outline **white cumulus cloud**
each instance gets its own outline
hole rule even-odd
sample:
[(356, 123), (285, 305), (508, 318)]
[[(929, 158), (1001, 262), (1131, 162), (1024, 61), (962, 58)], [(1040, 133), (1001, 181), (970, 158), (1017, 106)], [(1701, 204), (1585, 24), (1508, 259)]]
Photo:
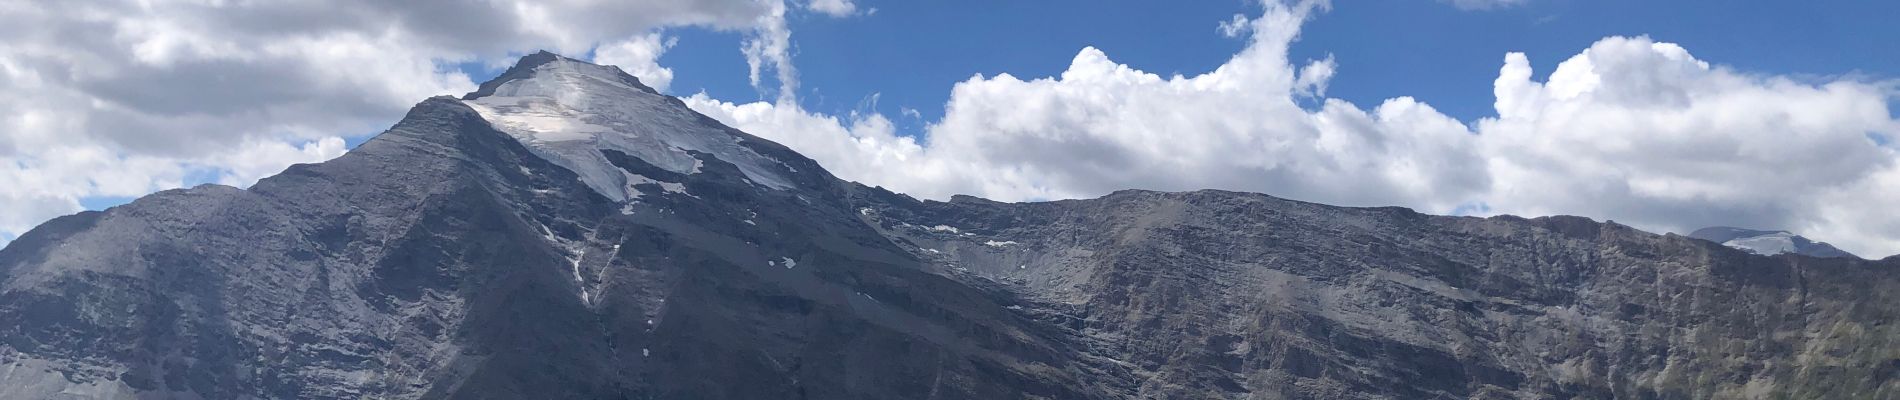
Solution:
[(1876, 85), (1849, 80), (1803, 82), (1784, 77), (1748, 75), (1696, 59), (1683, 47), (1646, 38), (1610, 37), (1558, 65), (1546, 82), (1535, 82), (1524, 54), (1509, 54), (1495, 86), (1498, 116), (1477, 122), (1495, 186), (1486, 200), (1497, 211), (1534, 215), (1573, 214), (1610, 218), (1657, 230), (1684, 232), (1703, 226), (1724, 225), (1789, 229), (1867, 254), (1891, 254), (1900, 248), (1900, 230), (1858, 233), (1854, 227), (1878, 220), (1842, 220), (1827, 215), (1883, 207), (1878, 204), (1900, 201), (1859, 187), (1878, 188), (1879, 172), (1896, 168), (1895, 150), (1876, 143), (1869, 134), (1892, 134), (1897, 126), (1887, 107), (1891, 96)]
[(674, 75), (673, 70), (659, 65), (658, 60), (665, 52), (677, 44), (677, 38), (665, 36), (656, 32), (638, 36), (617, 42), (604, 44), (596, 48), (593, 62), (603, 65), (613, 65), (634, 76), (643, 83), (661, 92), (667, 92)]
[(688, 104), (731, 125), (789, 145), (815, 158), (841, 176), (935, 199), (962, 193), (1009, 200), (1091, 197), (1126, 188), (1181, 190), (1208, 188), (1257, 191), (1338, 204), (1363, 205), (1406, 204), (1444, 213), (1474, 199), (1487, 184), (1470, 132), (1460, 123), (1411, 98), (1391, 99), (1368, 110), (1339, 100), (1325, 100), (1312, 109), (1301, 107), (1300, 98), (1316, 92), (1332, 74), (1332, 61), (1319, 59), (1299, 68), (1287, 60), (1287, 48), (1316, 4), (1270, 4), (1261, 18), (1238, 18), (1252, 34), (1249, 46), (1215, 71), (1195, 76), (1161, 76), (1120, 65), (1095, 48), (1082, 49), (1058, 77), (1025, 80), (1009, 75), (974, 77), (955, 86), (943, 119), (929, 127), (923, 143), (891, 134), (888, 121), (876, 114), (837, 118), (813, 115), (788, 104), (757, 103), (737, 105), (696, 97)]
[(806, 6), (811, 10), (819, 13), (837, 17), (844, 17), (854, 15), (860, 11), (853, 0), (813, 0)]
[(338, 137), (327, 137), (297, 145), (276, 141), (259, 141), (246, 144), (242, 150), (214, 157), (208, 163), (220, 166), (227, 171), (217, 183), (233, 186), (247, 187), (259, 180), (282, 172), (288, 165), (304, 163), (319, 163), (341, 156), (345, 151), (343, 139)]
[(1269, 1), (1258, 18), (1242, 16), (1223, 22), (1219, 33), (1248, 37), (1249, 46), (1211, 72), (1193, 76), (1161, 76), (1114, 62), (1100, 50), (1085, 48), (1055, 77), (976, 76), (954, 86), (942, 119), (926, 127), (919, 140), (897, 134), (886, 117), (868, 113), (836, 117), (804, 111), (795, 104), (760, 102), (737, 105), (694, 95), (687, 104), (724, 122), (800, 150), (843, 177), (931, 199), (964, 193), (1010, 201), (1092, 197), (1123, 188), (1182, 190), (1212, 188), (1261, 192), (1297, 199), (1347, 205), (1401, 205), (1435, 213), (1464, 212), (1529, 215), (1573, 214), (1613, 220), (1652, 230), (1682, 232), (1712, 224), (1793, 230), (1867, 256), (1900, 253), (1900, 217), (1887, 212), (1887, 204), (1900, 203), (1900, 169), (1895, 149), (1871, 138), (1900, 136), (1900, 124), (1889, 114), (1892, 86), (1849, 79), (1799, 79), (1743, 73), (1696, 59), (1680, 46), (1644, 38), (1607, 37), (1559, 66), (1545, 82), (1534, 81), (1525, 55), (1509, 54), (1495, 85), (1497, 116), (1465, 124), (1407, 96), (1365, 107), (1323, 96), (1338, 67), (1332, 58), (1297, 63), (1286, 56), (1307, 17), (1325, 3)]

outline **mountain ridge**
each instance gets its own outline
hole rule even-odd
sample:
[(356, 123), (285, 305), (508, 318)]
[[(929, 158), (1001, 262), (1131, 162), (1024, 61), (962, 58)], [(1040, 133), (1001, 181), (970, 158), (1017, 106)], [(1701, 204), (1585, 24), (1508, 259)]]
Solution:
[[(1897, 317), (1895, 257), (1879, 261), (1755, 255), (1718, 244), (1577, 217), (1445, 217), (1394, 207), (1350, 208), (1227, 191), (1163, 192), (1124, 190), (1096, 199), (1009, 204), (968, 196), (928, 201), (839, 179), (792, 150), (720, 124), (614, 70), (627, 86), (586, 84), (601, 75), (539, 74), (549, 64), (582, 62), (540, 52), (469, 95), (426, 99), (389, 130), (332, 162), (296, 165), (247, 189), (207, 186), (161, 192), (115, 208), (54, 219), (0, 250), (0, 319), (21, 322), (0, 328), (0, 397), (11, 398), (1157, 398), (1528, 398), (1889, 397), (1900, 393)], [(509, 130), (501, 107), (527, 104), (578, 112), (556, 130)], [(589, 136), (553, 151), (536, 145), (541, 134)], [(725, 145), (672, 141), (683, 131), (736, 140)], [(612, 136), (665, 139), (636, 142), (657, 149), (598, 144)], [(567, 80), (523, 92), (522, 80)], [(788, 183), (782, 187), (753, 179), (769, 172)], [(470, 102), (515, 97), (500, 106)]]

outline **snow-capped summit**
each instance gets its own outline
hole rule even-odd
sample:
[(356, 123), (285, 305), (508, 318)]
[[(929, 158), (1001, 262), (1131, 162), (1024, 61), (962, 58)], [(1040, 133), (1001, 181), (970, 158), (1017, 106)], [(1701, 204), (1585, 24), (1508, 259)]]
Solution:
[(1850, 253), (1838, 249), (1824, 242), (1816, 242), (1787, 231), (1768, 231), (1729, 227), (1709, 227), (1694, 231), (1688, 236), (1722, 244), (1734, 248), (1758, 254), (1769, 255), (1792, 253), (1818, 257), (1856, 257)]
[(751, 182), (777, 190), (793, 186), (787, 174), (797, 171), (782, 161), (756, 151), (757, 138), (719, 124), (695, 112), (673, 97), (661, 94), (616, 67), (592, 64), (543, 51), (525, 57), (509, 70), (462, 99), (498, 129), (516, 138), (538, 155), (578, 174), (591, 189), (619, 202), (641, 195), (632, 185), (653, 181), (613, 165), (602, 150), (611, 150), (633, 156), (662, 169), (679, 174), (698, 173), (702, 162), (690, 152), (706, 153), (737, 166)]

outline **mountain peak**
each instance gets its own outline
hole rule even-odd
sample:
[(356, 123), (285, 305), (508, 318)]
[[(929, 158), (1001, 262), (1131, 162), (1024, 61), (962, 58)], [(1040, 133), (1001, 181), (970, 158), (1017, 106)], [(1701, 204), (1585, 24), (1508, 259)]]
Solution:
[(1711, 241), (1733, 248), (1757, 254), (1770, 255), (1793, 253), (1816, 257), (1858, 257), (1852, 254), (1834, 247), (1824, 242), (1817, 242), (1785, 230), (1761, 230), (1720, 226), (1699, 229), (1689, 234), (1689, 237)]
[(472, 100), (494, 94), (495, 89), (509, 82), (524, 79), (531, 79), (535, 77), (535, 72), (544, 66), (553, 63), (572, 63), (580, 65), (587, 69), (594, 69), (597, 75), (609, 78), (614, 81), (657, 95), (657, 91), (643, 84), (635, 77), (613, 66), (599, 65), (584, 61), (567, 57), (545, 50), (540, 50), (520, 58), (515, 64), (498, 76), (481, 84), (476, 91), (463, 95), (462, 100)]
[(524, 56), (516, 65), (462, 99), (499, 130), (508, 133), (542, 157), (578, 174), (589, 187), (609, 198), (622, 202), (642, 195), (633, 185), (651, 180), (616, 167), (603, 152), (608, 150), (629, 155), (666, 171), (679, 174), (697, 174), (703, 161), (697, 154), (705, 154), (735, 165), (754, 184), (774, 189), (791, 188), (789, 175), (799, 172), (781, 159), (761, 152), (761, 140), (725, 126), (686, 107), (684, 103), (640, 83), (638, 79), (613, 66), (599, 65), (543, 51)]

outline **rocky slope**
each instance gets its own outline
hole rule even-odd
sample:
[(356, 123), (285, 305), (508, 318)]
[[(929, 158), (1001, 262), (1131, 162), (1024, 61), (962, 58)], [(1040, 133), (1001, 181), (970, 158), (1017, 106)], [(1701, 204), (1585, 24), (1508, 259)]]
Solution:
[(837, 179), (787, 148), (720, 125), (616, 70), (545, 54), (535, 54), (470, 96), (424, 100), (397, 126), (335, 161), (293, 167), (246, 190), (210, 185), (155, 194), (123, 206), (56, 219), (18, 238), (0, 256), (0, 398), (735, 398), (891, 399), (1356, 398), (1892, 398), (1900, 395), (1899, 260), (1761, 256), (1682, 236), (1657, 235), (1581, 218), (1442, 218), (1394, 208), (1340, 208), (1238, 192), (1121, 192), (1100, 199), (1011, 204), (961, 197), (948, 202), (922, 201)]

